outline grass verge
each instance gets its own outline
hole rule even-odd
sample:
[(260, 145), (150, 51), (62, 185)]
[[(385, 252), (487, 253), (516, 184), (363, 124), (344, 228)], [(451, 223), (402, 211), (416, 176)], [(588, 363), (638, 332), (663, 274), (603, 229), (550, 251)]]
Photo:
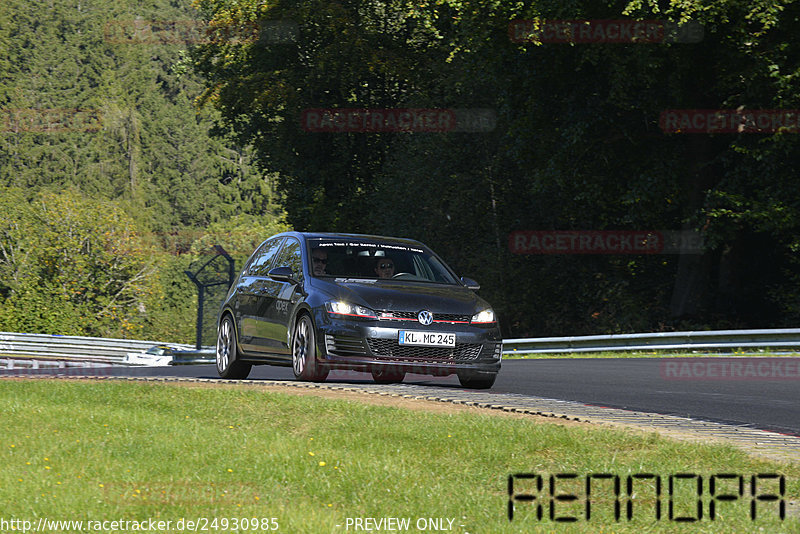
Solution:
[[(270, 392), (247, 387), (205, 387), (109, 381), (0, 380), (0, 465), (0, 520), (172, 521), (170, 532), (186, 532), (186, 521), (206, 520), (206, 532), (265, 532), (277, 525), (280, 532), (351, 532), (361, 525), (402, 527), (403, 523), (365, 523), (366, 519), (408, 518), (408, 531), (495, 532), (669, 532), (800, 532), (800, 519), (792, 515), (779, 521), (779, 501), (756, 500), (757, 520), (750, 519), (750, 476), (771, 473), (785, 477), (785, 502), (796, 501), (800, 493), (800, 465), (775, 463), (750, 457), (732, 447), (677, 442), (641, 432), (540, 423), (534, 420), (467, 413), (437, 413)], [(710, 520), (709, 476), (723, 473), (743, 476), (743, 496), (729, 502), (716, 501), (716, 520)], [(515, 479), (514, 495), (533, 494), (544, 503), (542, 520), (536, 516), (537, 502), (516, 501), (514, 521), (508, 521), (508, 476), (517, 473), (536, 473), (545, 476), (541, 492), (531, 480)], [(556, 516), (576, 516), (575, 523), (559, 523), (549, 520), (549, 475), (577, 473), (578, 479), (556, 480), (557, 486), (579, 497), (575, 501), (555, 500)], [(585, 478), (598, 472), (620, 476), (621, 521), (614, 520), (614, 480), (594, 479), (589, 520), (586, 516)], [(627, 476), (647, 473), (661, 476), (660, 519), (655, 520), (656, 492), (651, 480), (636, 479), (632, 500), (626, 493)], [(668, 476), (681, 473), (703, 476), (702, 496), (696, 494), (697, 479), (677, 479), (670, 498)], [(757, 495), (780, 492), (776, 480), (758, 479)], [(717, 480), (716, 493), (737, 494), (737, 479)], [(688, 524), (669, 520), (670, 502), (674, 516), (697, 517), (698, 502), (704, 518)], [(625, 519), (626, 503), (633, 503), (633, 520)]]

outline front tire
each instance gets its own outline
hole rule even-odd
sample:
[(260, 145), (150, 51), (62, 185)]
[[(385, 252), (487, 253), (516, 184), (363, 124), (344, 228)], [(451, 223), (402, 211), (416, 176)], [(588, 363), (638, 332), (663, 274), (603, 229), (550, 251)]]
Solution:
[(317, 349), (314, 325), (311, 319), (308, 315), (303, 314), (298, 318), (293, 331), (292, 340), (292, 366), (295, 377), (299, 380), (317, 382), (322, 382), (327, 378), (329, 371), (318, 364), (316, 357)]
[(245, 379), (251, 371), (252, 365), (238, 360), (237, 342), (232, 318), (227, 314), (220, 324), (218, 330), (218, 336), (216, 350), (216, 364), (218, 373), (220, 377), (228, 379)]
[(473, 389), (488, 389), (492, 387), (497, 377), (497, 372), (458, 371), (457, 374), (460, 383), (463, 387)]

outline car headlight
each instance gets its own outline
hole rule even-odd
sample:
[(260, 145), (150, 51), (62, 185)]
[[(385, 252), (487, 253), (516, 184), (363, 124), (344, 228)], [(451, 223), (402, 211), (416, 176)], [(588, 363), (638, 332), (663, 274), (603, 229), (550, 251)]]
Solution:
[(481, 323), (485, 324), (492, 323), (496, 322), (495, 314), (491, 308), (488, 308), (472, 316), (471, 323)]
[(377, 314), (371, 309), (358, 305), (351, 304), (344, 301), (327, 301), (325, 305), (327, 312), (332, 314), (367, 319), (377, 319)]

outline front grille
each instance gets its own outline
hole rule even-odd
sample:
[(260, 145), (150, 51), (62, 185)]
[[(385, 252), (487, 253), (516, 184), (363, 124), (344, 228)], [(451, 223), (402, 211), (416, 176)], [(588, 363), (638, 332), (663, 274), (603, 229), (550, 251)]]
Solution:
[(358, 337), (339, 335), (335, 335), (325, 334), (326, 349), (328, 353), (343, 356), (366, 356), (366, 348), (362, 339)]
[(462, 315), (454, 314), (434, 314), (434, 322), (464, 322), (469, 323), (471, 319), (471, 316)]
[(457, 343), (455, 347), (432, 347), (400, 346), (396, 340), (390, 339), (368, 339), (369, 348), (376, 357), (390, 359), (396, 361), (432, 362), (434, 363), (447, 362), (456, 363), (476, 360), (481, 352), (482, 344), (461, 344)]
[[(405, 320), (418, 321), (418, 312), (398, 311), (391, 311), (383, 310), (378, 313), (379, 320)], [(467, 315), (433, 313), (434, 322), (464, 322), (469, 323), (472, 317)]]

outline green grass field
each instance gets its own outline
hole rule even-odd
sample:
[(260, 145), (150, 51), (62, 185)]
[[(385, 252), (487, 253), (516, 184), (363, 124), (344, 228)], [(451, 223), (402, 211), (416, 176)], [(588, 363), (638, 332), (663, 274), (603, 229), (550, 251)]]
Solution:
[[(172, 528), (148, 532), (186, 532), (186, 521), (201, 521), (200, 532), (266, 532), (277, 526), (280, 533), (366, 532), (356, 526), (386, 527), (387, 523), (365, 523), (366, 519), (409, 518), (408, 532), (435, 532), (434, 526), (452, 532), (764, 532), (799, 532), (800, 522), (793, 507), (787, 520), (779, 521), (778, 501), (757, 501), (757, 520), (750, 520), (750, 475), (775, 473), (785, 476), (786, 503), (800, 496), (800, 463), (779, 464), (750, 457), (731, 447), (671, 441), (652, 434), (572, 424), (542, 423), (540, 419), (474, 413), (412, 410), (347, 400), (292, 395), (248, 387), (188, 387), (174, 384), (35, 379), (0, 381), (0, 521), (21, 520), (144, 521), (171, 521)], [(717, 502), (716, 520), (709, 519), (709, 476), (722, 473), (743, 475), (744, 496), (732, 502)], [(556, 515), (578, 517), (575, 523), (556, 523), (549, 520), (547, 475), (575, 473), (579, 479), (555, 481), (579, 498), (575, 502), (556, 501)], [(536, 517), (536, 503), (516, 501), (514, 521), (508, 521), (508, 476), (523, 473), (546, 475), (541, 493), (531, 481), (515, 479), (514, 496), (532, 492), (544, 502), (542, 520)], [(585, 477), (599, 472), (620, 476), (622, 520), (613, 519), (614, 489), (611, 481), (594, 480), (591, 518), (585, 519)], [(625, 519), (627, 476), (649, 473), (661, 476), (661, 520), (654, 519), (655, 489), (646, 479), (635, 482), (633, 521)], [(667, 518), (671, 500), (674, 516), (696, 516), (697, 497), (694, 479), (678, 483), (669, 499), (668, 477), (681, 472), (703, 476), (702, 520), (681, 524)], [(779, 493), (778, 482), (759, 478), (758, 494)], [(717, 492), (736, 493), (735, 480), (717, 485)]]

